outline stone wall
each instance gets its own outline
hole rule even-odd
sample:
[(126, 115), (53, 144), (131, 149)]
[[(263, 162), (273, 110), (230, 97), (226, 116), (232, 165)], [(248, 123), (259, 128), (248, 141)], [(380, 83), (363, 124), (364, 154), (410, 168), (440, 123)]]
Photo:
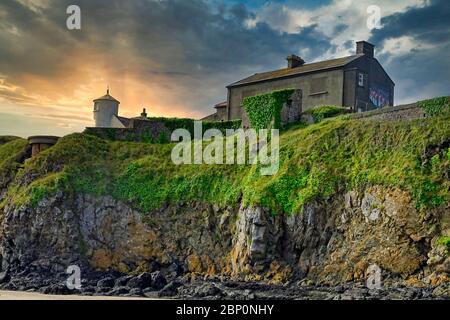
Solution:
[(358, 113), (350, 116), (355, 119), (370, 120), (382, 120), (386, 121), (393, 120), (409, 120), (420, 119), (426, 117), (426, 113), (421, 107), (417, 106), (417, 103), (410, 104), (402, 105), (391, 107), (387, 107), (368, 112)]
[(296, 122), (300, 119), (300, 115), (302, 110), (302, 91), (300, 90), (295, 90), (291, 97), (290, 102), (291, 103), (285, 103), (281, 111), (281, 123), (283, 126), (292, 123)]
[[(193, 138), (194, 130), (194, 120), (192, 119), (149, 118), (148, 120), (135, 119), (131, 119), (129, 128), (105, 128), (89, 127), (85, 129), (84, 133), (94, 135), (103, 139), (119, 141), (128, 141), (154, 143), (167, 143), (171, 141), (171, 135), (174, 130), (179, 129), (186, 129), (191, 133), (191, 137)], [(240, 127), (240, 121), (203, 121), (202, 126), (203, 132), (209, 129), (215, 128), (225, 132), (225, 129), (236, 129)]]

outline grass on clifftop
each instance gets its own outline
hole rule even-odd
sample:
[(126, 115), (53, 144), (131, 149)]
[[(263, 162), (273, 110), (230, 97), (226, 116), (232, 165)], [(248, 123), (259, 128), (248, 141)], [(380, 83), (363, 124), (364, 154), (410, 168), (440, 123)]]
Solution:
[[(437, 117), (412, 121), (392, 121), (354, 120), (343, 117), (328, 119), (314, 125), (289, 129), (280, 136), (280, 170), (275, 176), (261, 176), (257, 166), (235, 165), (173, 165), (170, 155), (173, 144), (153, 144), (107, 141), (85, 134), (73, 134), (63, 138), (53, 147), (26, 161), (22, 168), (18, 170), (13, 182), (8, 184), (8, 198), (17, 203), (30, 203), (36, 206), (44, 196), (60, 190), (71, 192), (85, 192), (99, 195), (108, 194), (125, 201), (146, 212), (156, 209), (167, 203), (195, 200), (222, 205), (236, 205), (241, 199), (247, 204), (259, 204), (271, 208), (274, 213), (293, 213), (301, 211), (303, 205), (314, 199), (326, 199), (337, 192), (374, 185), (398, 187), (410, 193), (419, 209), (441, 206), (449, 202), (450, 179), (450, 115), (442, 115)], [(0, 146), (0, 163), (3, 155), (18, 152), (24, 145), (14, 141)]]

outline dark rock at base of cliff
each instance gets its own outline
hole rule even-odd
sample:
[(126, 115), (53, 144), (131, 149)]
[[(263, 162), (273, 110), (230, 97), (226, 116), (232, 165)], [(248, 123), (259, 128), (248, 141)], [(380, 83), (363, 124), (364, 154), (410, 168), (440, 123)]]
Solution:
[(173, 280), (163, 287), (157, 294), (157, 296), (162, 297), (172, 297), (177, 295), (178, 293), (178, 288), (182, 286), (183, 286), (183, 282), (180, 280)]
[(130, 279), (127, 284), (128, 287), (132, 288), (145, 289), (149, 287), (151, 287), (152, 281), (152, 277), (150, 273), (144, 272), (146, 273), (142, 273), (139, 275)]
[(167, 285), (167, 281), (160, 271), (156, 271), (156, 272), (151, 273), (151, 287), (157, 290), (161, 290), (163, 288)]
[(1, 272), (0, 275), (0, 284), (2, 284), (9, 281), (10, 280), (10, 276), (8, 272), (6, 270), (5, 272)]
[(97, 287), (102, 288), (113, 288), (115, 284), (115, 279), (111, 277), (107, 277), (107, 278), (102, 279), (97, 282)]
[(143, 291), (141, 289), (135, 288), (136, 289), (131, 289), (129, 293), (130, 296), (136, 297), (140, 297), (144, 296)]
[(126, 275), (121, 277), (120, 277), (115, 280), (115, 281), (114, 287), (119, 287), (126, 286), (129, 281), (130, 280), (134, 277), (130, 275)]
[(216, 285), (212, 283), (206, 283), (195, 289), (194, 296), (199, 297), (208, 297), (206, 296), (213, 297), (220, 297), (223, 295), (223, 291)]
[(0, 285), (2, 290), (25, 291), (35, 291), (45, 294), (68, 295), (76, 294), (83, 295), (134, 297), (146, 297), (151, 298), (170, 297), (182, 299), (214, 299), (237, 300), (282, 300), (289, 299), (312, 300), (386, 300), (401, 299), (406, 300), (429, 299), (449, 299), (450, 286), (447, 282), (436, 287), (411, 287), (395, 284), (383, 286), (378, 289), (368, 289), (364, 283), (351, 282), (336, 286), (314, 285), (301, 281), (283, 285), (274, 285), (261, 282), (243, 281), (237, 281), (222, 277), (207, 278), (190, 281), (186, 278), (176, 278), (168, 283), (162, 272), (144, 273), (134, 276), (112, 273), (91, 272), (86, 274), (82, 281), (82, 288), (78, 290), (69, 290), (65, 283), (67, 275), (63, 273), (50, 276), (44, 271), (42, 275), (35, 271), (29, 272), (22, 271), (16, 274), (7, 272), (9, 279)]
[(66, 295), (79, 294), (82, 292), (78, 290), (72, 290), (67, 287), (64, 283), (57, 283), (59, 284), (55, 284), (39, 289), (39, 292), (44, 294), (61, 295)]
[(111, 296), (123, 296), (127, 294), (129, 294), (132, 289), (129, 287), (125, 287), (119, 287), (115, 288), (107, 293), (106, 295)]

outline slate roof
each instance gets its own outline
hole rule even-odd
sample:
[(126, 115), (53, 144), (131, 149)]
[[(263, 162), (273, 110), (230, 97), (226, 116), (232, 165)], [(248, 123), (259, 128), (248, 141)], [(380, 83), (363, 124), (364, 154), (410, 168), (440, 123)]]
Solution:
[(342, 67), (359, 58), (365, 55), (362, 54), (355, 55), (329, 60), (306, 64), (298, 67), (292, 68), (287, 68), (261, 73), (257, 73), (251, 76), (231, 84), (227, 87), (232, 87), (254, 83), (270, 80), (278, 79), (308, 73), (327, 70), (335, 68)]
[(220, 108), (227, 107), (227, 101), (225, 101), (220, 103), (219, 103), (215, 105), (215, 108)]
[(116, 117), (125, 127), (129, 127), (130, 121), (130, 119), (128, 118), (123, 117), (119, 116), (116, 115)]

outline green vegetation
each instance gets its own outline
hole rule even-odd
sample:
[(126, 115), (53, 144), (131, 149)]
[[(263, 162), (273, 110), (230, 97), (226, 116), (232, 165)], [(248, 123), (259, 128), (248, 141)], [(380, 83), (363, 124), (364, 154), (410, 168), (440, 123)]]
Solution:
[(261, 129), (280, 128), (281, 124), (280, 113), (283, 106), (290, 98), (294, 91), (293, 88), (289, 90), (282, 90), (269, 93), (244, 98), (243, 102), (243, 106), (249, 119), (252, 128)]
[(21, 139), (21, 138), (14, 136), (0, 136), (0, 145), (16, 140)]
[(418, 102), (418, 106), (424, 109), (426, 114), (430, 116), (434, 116), (442, 114), (442, 113), (450, 111), (450, 97), (445, 96), (443, 97), (439, 97), (431, 99), (420, 101)]
[(443, 237), (438, 240), (438, 244), (439, 244), (445, 247), (446, 249), (446, 253), (449, 254), (450, 252), (450, 237)]
[[(0, 146), (0, 190), (6, 189), (10, 183), (14, 178), (21, 166), (20, 161), (24, 154), (28, 143), (25, 139), (6, 137), (0, 137), (0, 141), (4, 141)], [(13, 190), (17, 187), (13, 186), (9, 190)], [(0, 214), (1, 217), (1, 211)]]
[(333, 117), (338, 115), (348, 113), (347, 109), (344, 108), (339, 106), (329, 105), (327, 106), (320, 106), (306, 111), (305, 114), (310, 114), (313, 118), (315, 123), (321, 122), (323, 119)]
[(13, 138), (5, 137), (8, 139), (3, 139), (3, 137), (0, 137), (0, 141), (5, 141), (4, 143), (0, 143), (0, 165), (6, 160), (10, 159), (11, 157), (15, 155), (19, 152), (27, 145), (27, 141), (25, 139), (17, 138)]
[(450, 114), (443, 114), (438, 116), (409, 121), (361, 121), (344, 117), (331, 118), (312, 125), (293, 127), (280, 134), (280, 170), (275, 176), (260, 176), (259, 165), (174, 165), (170, 157), (173, 144), (156, 144), (107, 140), (86, 134), (74, 134), (61, 138), (56, 145), (20, 165), (4, 155), (21, 152), (27, 142), (23, 140), (13, 141), (0, 146), (0, 161), (15, 165), (14, 178), (8, 185), (6, 201), (11, 200), (17, 203), (30, 203), (35, 206), (45, 196), (60, 190), (67, 192), (84, 192), (98, 195), (109, 194), (147, 212), (169, 203), (186, 202), (193, 200), (222, 205), (235, 205), (242, 201), (246, 204), (260, 204), (269, 208), (275, 213), (299, 213), (305, 204), (313, 200), (326, 199), (339, 192), (376, 185), (400, 188), (411, 195), (420, 210), (446, 205), (450, 199), (450, 148)]

